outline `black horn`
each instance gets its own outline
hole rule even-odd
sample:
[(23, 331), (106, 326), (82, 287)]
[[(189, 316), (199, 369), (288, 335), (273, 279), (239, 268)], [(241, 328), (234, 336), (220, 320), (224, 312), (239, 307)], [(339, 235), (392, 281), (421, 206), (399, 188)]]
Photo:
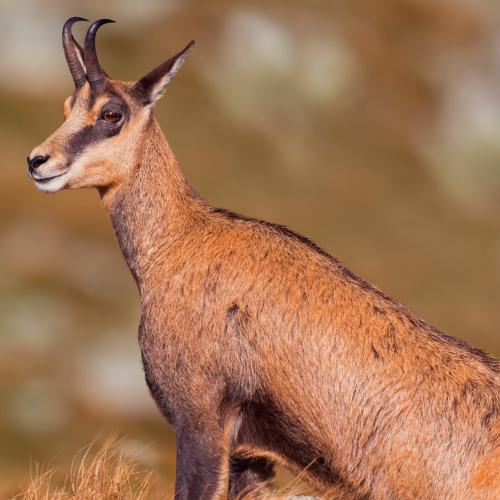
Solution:
[(106, 74), (99, 63), (96, 51), (95, 40), (96, 33), (100, 26), (104, 24), (116, 22), (109, 19), (101, 19), (94, 22), (89, 28), (85, 37), (85, 56), (86, 76), (91, 88), (98, 88), (103, 84)]
[(77, 43), (72, 34), (72, 27), (75, 22), (80, 21), (87, 21), (87, 19), (80, 17), (71, 17), (64, 23), (62, 34), (62, 39), (65, 56), (76, 87), (77, 88), (81, 87), (86, 82), (86, 73), (84, 63), (84, 57), (83, 50), (79, 44)]

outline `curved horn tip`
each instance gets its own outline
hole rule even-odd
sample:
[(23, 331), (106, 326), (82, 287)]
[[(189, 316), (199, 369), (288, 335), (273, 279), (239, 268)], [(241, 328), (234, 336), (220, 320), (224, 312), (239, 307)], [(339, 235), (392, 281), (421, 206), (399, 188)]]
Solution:
[(85, 45), (88, 46), (93, 43), (93, 40), (95, 36), (98, 29), (103, 25), (109, 23), (115, 23), (115, 21), (110, 19), (100, 19), (93, 22), (88, 29), (85, 39)]
[(117, 22), (111, 19), (100, 19), (95, 21), (94, 21), (90, 27), (89, 30), (99, 28), (101, 25), (109, 23), (113, 23)]
[(76, 22), (80, 21), (84, 21), (88, 22), (88, 19), (82, 17), (76, 16), (68, 18), (64, 24), (64, 27), (71, 26)]
[(84, 18), (75, 16), (68, 19), (64, 24), (62, 31), (62, 39), (65, 56), (76, 87), (77, 88), (81, 87), (85, 81), (85, 69), (83, 66), (81, 54), (82, 50), (78, 43), (75, 40), (72, 34), (72, 27), (75, 22), (80, 21), (88, 21)]
[(84, 43), (84, 55), (86, 70), (86, 77), (91, 87), (98, 87), (103, 84), (104, 79), (107, 75), (99, 63), (96, 51), (95, 40), (98, 29), (103, 25), (109, 23), (113, 23), (116, 21), (109, 19), (99, 19), (91, 24), (86, 33)]
[(68, 34), (71, 35), (71, 31), (73, 24), (79, 21), (87, 21), (89, 20), (82, 17), (75, 17), (77, 16), (69, 18), (64, 24), (63, 27), (63, 36)]
[(67, 22), (74, 21), (72, 22), (81, 21), (87, 21), (89, 20), (80, 16), (72, 16), (74, 17), (70, 17), (66, 22)]

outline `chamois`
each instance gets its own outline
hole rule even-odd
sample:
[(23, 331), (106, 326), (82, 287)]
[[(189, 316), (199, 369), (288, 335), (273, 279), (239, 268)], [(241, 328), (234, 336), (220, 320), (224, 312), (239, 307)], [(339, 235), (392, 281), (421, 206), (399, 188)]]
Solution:
[(110, 20), (100, 19), (89, 26), (83, 48), (72, 38), (72, 25), (83, 18), (70, 18), (63, 27), (63, 48), (76, 89), (64, 103), (65, 122), (28, 156), (29, 173), (40, 190), (51, 193), (66, 188), (97, 187), (103, 206), (110, 217), (119, 245), (139, 289), (142, 308), (138, 334), (147, 385), (161, 412), (175, 428), (177, 443), (176, 499), (237, 498), (245, 492), (255, 496), (263, 495), (278, 463), (296, 472), (328, 498), (419, 499), (500, 499), (500, 362), (462, 340), (447, 336), (359, 277), (309, 240), (281, 226), (250, 218), (210, 206), (188, 185), (153, 114), (154, 105), (184, 61), (194, 42), (134, 83), (112, 80), (99, 64), (95, 48), (96, 29)]

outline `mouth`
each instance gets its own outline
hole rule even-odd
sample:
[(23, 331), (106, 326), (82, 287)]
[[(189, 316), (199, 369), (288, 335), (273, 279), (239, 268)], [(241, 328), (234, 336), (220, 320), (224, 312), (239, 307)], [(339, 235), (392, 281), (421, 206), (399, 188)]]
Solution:
[(29, 175), (35, 182), (36, 187), (40, 190), (44, 192), (55, 192), (61, 190), (64, 186), (66, 182), (65, 177), (63, 177), (67, 174), (68, 170), (67, 168), (66, 170), (50, 175), (42, 177), (30, 172)]
[(67, 171), (66, 169), (65, 171), (57, 173), (56, 174), (43, 177), (37, 176), (37, 175), (30, 172), (29, 173), (30, 177), (38, 184), (42, 185), (47, 183), (54, 179), (58, 178), (64, 175)]
[(38, 183), (43, 184), (49, 182), (49, 181), (57, 178), (60, 177), (66, 173), (67, 172), (62, 172), (57, 174), (49, 176), (43, 177), (39, 177), (31, 173), (30, 174), (31, 178)]

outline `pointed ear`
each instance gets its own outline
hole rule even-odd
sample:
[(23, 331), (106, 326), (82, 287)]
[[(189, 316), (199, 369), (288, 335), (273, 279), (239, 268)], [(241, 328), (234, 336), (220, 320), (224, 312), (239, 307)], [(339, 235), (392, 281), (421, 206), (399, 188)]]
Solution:
[(184, 49), (154, 69), (135, 83), (134, 88), (134, 93), (139, 101), (145, 106), (155, 103), (163, 94), (167, 85), (180, 68), (184, 63), (189, 52), (195, 44), (193, 39)]

